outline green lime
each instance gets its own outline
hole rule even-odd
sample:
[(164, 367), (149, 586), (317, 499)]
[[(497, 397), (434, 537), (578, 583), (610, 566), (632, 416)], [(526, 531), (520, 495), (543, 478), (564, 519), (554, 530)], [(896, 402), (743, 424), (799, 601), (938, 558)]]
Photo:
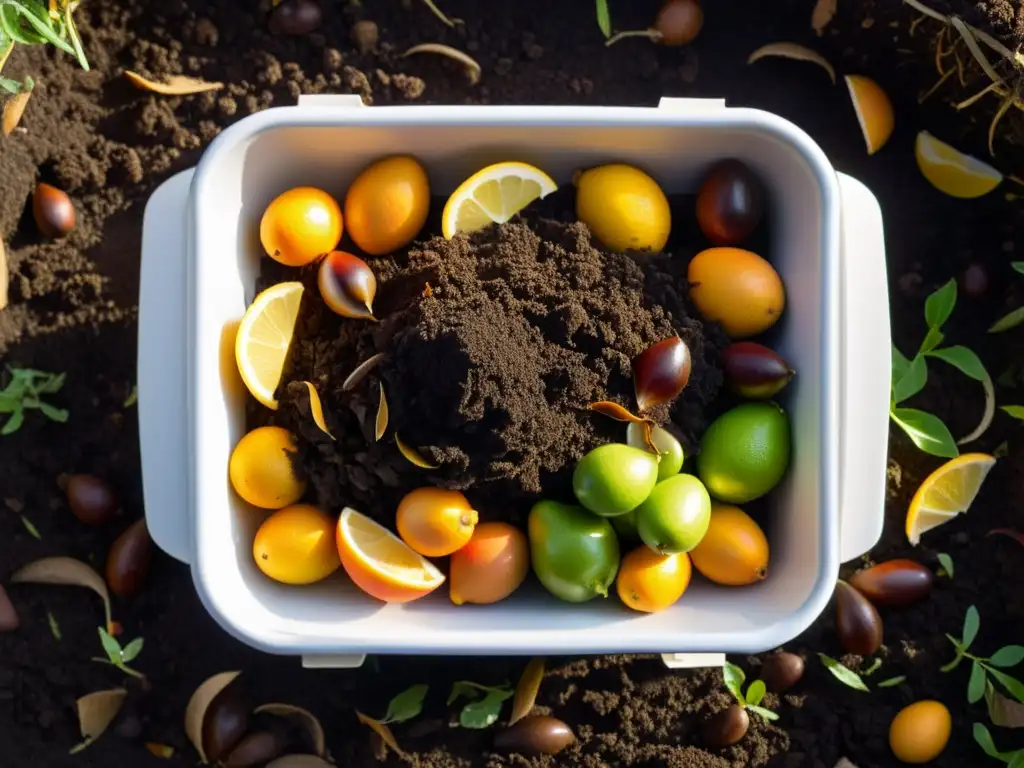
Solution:
[(556, 597), (569, 602), (584, 602), (599, 595), (605, 596), (617, 573), (620, 556), (618, 540), (608, 520), (594, 515), (580, 507), (544, 500), (534, 504), (528, 518), (528, 534), (530, 545), (532, 567), (542, 584)]
[(707, 491), (698, 478), (687, 474), (678, 474), (659, 483), (637, 511), (638, 532), (646, 545), (660, 554), (676, 554), (690, 551), (699, 544), (706, 533), (710, 522), (711, 502)]
[(612, 443), (597, 447), (584, 456), (578, 463), (573, 473), (573, 489), (580, 504), (596, 514), (607, 517), (623, 514), (634, 509), (644, 501), (656, 484), (658, 477), (658, 458), (646, 451), (623, 444)]
[[(655, 425), (652, 429), (652, 440), (660, 457), (658, 469), (658, 478), (659, 482), (680, 472), (685, 458), (683, 449), (680, 443), (670, 432), (659, 426)], [(643, 425), (632, 421), (627, 428), (627, 444), (634, 447), (650, 451), (644, 439)]]
[(789, 464), (791, 448), (790, 426), (786, 413), (773, 402), (752, 402), (742, 404), (726, 412), (713, 422), (703, 436), (701, 450), (697, 460), (698, 474), (713, 497), (724, 502), (742, 504), (763, 496), (774, 488), (784, 476)]

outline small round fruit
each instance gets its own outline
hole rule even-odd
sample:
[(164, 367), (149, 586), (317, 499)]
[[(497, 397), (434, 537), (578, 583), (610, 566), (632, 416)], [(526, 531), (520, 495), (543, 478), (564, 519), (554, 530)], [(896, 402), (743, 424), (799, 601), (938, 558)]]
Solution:
[(766, 536), (754, 520), (738, 507), (713, 503), (709, 526), (704, 538), (690, 553), (693, 565), (699, 573), (715, 583), (728, 586), (740, 586), (753, 584), (766, 578), (769, 559), (769, 546)]
[(623, 444), (611, 443), (594, 448), (580, 460), (573, 473), (573, 486), (576, 497), (583, 506), (596, 514), (607, 517), (623, 514), (636, 508), (645, 500), (657, 483), (658, 473), (658, 459), (652, 453)]
[[(655, 425), (652, 430), (652, 441), (660, 456), (658, 467), (658, 482), (662, 481), (680, 472), (684, 463), (685, 455), (681, 444), (671, 433), (659, 426)], [(650, 450), (644, 439), (643, 425), (634, 422), (629, 424), (627, 428), (627, 444), (642, 450)]]
[(471, 540), (479, 515), (460, 491), (431, 487), (422, 487), (409, 492), (400, 502), (396, 517), (396, 526), (403, 541), (419, 554), (429, 557), (440, 557), (449, 555), (463, 547)]
[(899, 712), (890, 724), (889, 741), (893, 753), (900, 761), (910, 764), (921, 764), (930, 762), (938, 757), (947, 745), (951, 732), (951, 716), (949, 711), (942, 703), (932, 700), (923, 700), (910, 705)]
[(260, 240), (267, 254), (275, 260), (287, 266), (302, 266), (335, 249), (343, 234), (343, 217), (338, 203), (324, 191), (310, 187), (298, 187), (284, 192), (271, 203), (263, 214), (260, 226)]
[(586, 224), (597, 239), (608, 249), (614, 252), (641, 251), (661, 252), (665, 247), (671, 230), (671, 216), (669, 204), (665, 194), (654, 179), (638, 169), (624, 164), (609, 164), (582, 172), (577, 179), (576, 213), (578, 219)]
[(312, 505), (296, 504), (276, 511), (264, 521), (257, 532), (253, 546), (253, 555), (256, 563), (263, 573), (278, 582), (295, 585), (310, 584), (321, 580), (332, 574), (341, 565), (335, 541), (335, 520)]
[(687, 554), (660, 554), (644, 545), (631, 551), (622, 559), (616, 581), (617, 593), (624, 604), (635, 610), (643, 612), (657, 612), (670, 607), (681, 597), (689, 585), (691, 576), (691, 563)]
[(605, 598), (609, 587), (613, 582), (620, 562), (620, 550), (618, 540), (608, 519), (596, 516), (581, 507), (543, 500), (534, 504), (528, 518), (528, 534), (531, 552), (530, 559), (534, 572), (545, 588), (555, 596), (568, 602), (579, 603), (590, 600), (599, 595)]
[(705, 236), (716, 245), (737, 245), (751, 235), (760, 222), (763, 212), (763, 193), (760, 181), (744, 163), (734, 159), (727, 159), (716, 164), (702, 183), (697, 196), (696, 209), (698, 223)]
[(113, 490), (104, 480), (93, 475), (75, 474), (67, 477), (65, 491), (72, 513), (82, 522), (91, 525), (98, 525), (111, 521), (118, 515), (120, 508)]
[(707, 319), (719, 323), (729, 338), (738, 339), (752, 337), (765, 331), (777, 322), (785, 307), (785, 290), (781, 279), (771, 264), (753, 252), (733, 247), (715, 247), (699, 252), (688, 265), (687, 279), (690, 285), (689, 294), (697, 308)]
[(514, 592), (523, 582), (529, 570), (529, 546), (526, 536), (517, 528), (503, 522), (491, 522), (477, 525), (469, 542), (451, 555), (449, 576), (451, 601), (456, 605), (469, 604), (491, 604), (504, 599)]
[(625, 514), (616, 516), (609, 518), (616, 533), (622, 542), (639, 542), (640, 538), (638, 529), (637, 512), (635, 509)]
[(719, 748), (730, 746), (739, 742), (747, 733), (749, 726), (749, 716), (745, 707), (738, 704), (734, 704), (724, 710), (719, 712), (703, 721), (701, 725), (701, 735), (708, 746)]
[(667, 0), (657, 15), (653, 28), (661, 37), (656, 41), (660, 44), (673, 47), (685, 45), (693, 41), (702, 29), (704, 19), (703, 12), (698, 0)]
[(408, 156), (393, 156), (376, 161), (360, 173), (347, 192), (344, 203), (344, 216), (349, 236), (363, 252), (372, 255), (384, 255), (394, 252), (411, 242), (424, 226), (429, 211), (430, 189), (428, 177), (423, 167), (415, 158)]
[(767, 691), (775, 693), (782, 693), (789, 690), (802, 679), (805, 669), (805, 662), (801, 656), (783, 651), (778, 651), (767, 656), (764, 661), (759, 676), (766, 685)]
[(697, 462), (698, 474), (712, 496), (721, 501), (736, 504), (743, 504), (767, 494), (781, 481), (789, 465), (791, 440), (789, 421), (784, 411), (773, 402), (752, 402), (739, 405), (718, 417), (705, 432)]
[(648, 547), (661, 554), (673, 554), (689, 552), (702, 540), (708, 528), (712, 503), (707, 491), (699, 479), (689, 474), (678, 474), (657, 484), (647, 499), (637, 510), (638, 530), (641, 538)]
[(76, 213), (70, 197), (63, 191), (51, 185), (44, 183), (40, 183), (36, 186), (33, 196), (33, 215), (40, 232), (47, 237), (55, 239), (66, 236), (76, 225)]
[(229, 464), (229, 474), (233, 488), (246, 501), (255, 506), (267, 509), (279, 509), (295, 503), (302, 497), (307, 484), (296, 476), (290, 455), (295, 451), (295, 437), (282, 427), (266, 426), (252, 430), (239, 441), (232, 453)]

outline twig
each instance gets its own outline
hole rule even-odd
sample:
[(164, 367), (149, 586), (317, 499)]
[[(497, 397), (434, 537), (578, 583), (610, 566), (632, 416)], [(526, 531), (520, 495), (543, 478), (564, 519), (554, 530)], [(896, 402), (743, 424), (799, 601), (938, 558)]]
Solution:
[(926, 92), (918, 98), (918, 103), (921, 104), (938, 90), (953, 74), (954, 70), (951, 69), (942, 74), (941, 78)]
[(955, 105), (956, 110), (961, 110), (972, 105), (989, 93), (995, 91), (999, 91), (1000, 83), (990, 82), (986, 87), (966, 100)]

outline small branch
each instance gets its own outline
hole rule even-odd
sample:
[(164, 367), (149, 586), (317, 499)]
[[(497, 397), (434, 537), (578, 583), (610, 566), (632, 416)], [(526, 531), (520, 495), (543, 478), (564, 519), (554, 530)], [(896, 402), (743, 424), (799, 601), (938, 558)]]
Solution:
[(997, 91), (1000, 87), (1000, 83), (990, 82), (985, 88), (962, 102), (955, 105), (956, 110), (961, 110), (974, 104), (990, 92)]
[(918, 98), (918, 103), (920, 104), (935, 93), (953, 74), (954, 70), (951, 69), (942, 74), (941, 78), (926, 92)]

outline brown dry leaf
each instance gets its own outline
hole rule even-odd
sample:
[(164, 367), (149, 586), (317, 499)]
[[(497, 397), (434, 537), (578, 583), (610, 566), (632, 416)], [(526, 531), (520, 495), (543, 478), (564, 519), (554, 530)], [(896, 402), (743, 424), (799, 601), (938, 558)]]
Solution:
[(516, 687), (509, 723), (509, 727), (530, 713), (535, 703), (544, 674), (545, 662), (542, 657), (532, 658), (525, 668)]
[(382, 762), (386, 760), (388, 750), (387, 746), (379, 734), (374, 731), (370, 735), (371, 749), (375, 758), (378, 762)]
[(220, 82), (210, 82), (181, 75), (172, 75), (166, 78), (166, 82), (158, 82), (150, 80), (132, 71), (125, 71), (125, 77), (138, 89), (168, 96), (183, 96), (218, 90), (225, 86)]
[(836, 81), (836, 74), (834, 68), (824, 57), (812, 50), (796, 43), (786, 42), (777, 42), (760, 47), (749, 56), (747, 63), (752, 64), (765, 57), (779, 57), (802, 61), (813, 62), (825, 69), (834, 85)]
[(1010, 728), (1024, 728), (1024, 705), (1003, 695), (996, 690), (991, 683), (987, 683), (985, 696), (990, 720), (995, 726)]
[(472, 58), (463, 52), (446, 45), (434, 43), (428, 43), (415, 46), (404, 52), (403, 57), (421, 53), (431, 53), (441, 55), (452, 59), (464, 65), (472, 86), (479, 82), (482, 72), (480, 65)]
[(389, 415), (388, 405), (382, 383), (379, 383), (380, 392), (379, 405), (375, 425), (375, 440), (378, 441), (382, 438), (386, 431), (388, 423)]
[(32, 93), (32, 89), (26, 89), (11, 97), (4, 105), (2, 119), (2, 130), (4, 136), (8, 136), (16, 129), (19, 124)]
[(425, 469), (437, 469), (438, 465), (431, 464), (425, 460), (419, 452), (405, 443), (396, 431), (395, 436), (395, 442), (401, 453), (406, 459), (416, 466)]
[(0, 310), (4, 309), (8, 303), (9, 271), (7, 262), (5, 246), (0, 239)]
[(280, 757), (267, 764), (266, 768), (336, 768), (332, 764), (320, 757), (306, 754), (295, 754)]
[(825, 29), (833, 19), (837, 11), (837, 0), (817, 0), (816, 4), (812, 12), (811, 25), (818, 36), (822, 36)]
[(240, 671), (228, 671), (214, 675), (201, 684), (193, 693), (188, 703), (185, 714), (185, 730), (188, 737), (200, 756), (203, 763), (207, 762), (202, 742), (202, 735), (203, 725), (207, 711), (216, 696), (239, 676)]
[(600, 401), (589, 404), (588, 408), (600, 414), (622, 422), (644, 423), (645, 419), (633, 414), (625, 407), (617, 403), (610, 401)]
[(363, 378), (379, 364), (384, 357), (384, 353), (377, 353), (359, 365), (345, 380), (342, 385), (342, 391), (348, 391), (355, 387)]
[(360, 722), (370, 727), (382, 739), (384, 743), (398, 755), (404, 759), (406, 755), (399, 746), (388, 726), (356, 710), (355, 713)]
[(93, 568), (84, 562), (68, 557), (50, 557), (31, 562), (18, 570), (11, 576), (10, 583), (24, 583), (75, 586), (84, 587), (90, 589), (100, 596), (104, 604), (105, 618), (108, 631), (112, 629), (110, 598), (105, 582)]
[(81, 734), (86, 744), (92, 743), (104, 733), (116, 717), (122, 707), (127, 694), (126, 690), (122, 688), (95, 692), (79, 698), (76, 702), (76, 706)]
[(326, 744), (324, 730), (318, 718), (309, 711), (297, 706), (284, 703), (269, 703), (259, 706), (253, 712), (257, 714), (266, 713), (287, 719), (301, 726), (309, 735), (312, 741), (316, 755), (323, 758), (326, 754)]
[(309, 381), (303, 381), (308, 390), (310, 401), (310, 408), (312, 417), (318, 428), (333, 440), (337, 440), (328, 429), (326, 423), (323, 411), (321, 399), (313, 383)]
[(146, 749), (157, 758), (165, 759), (169, 759), (173, 757), (174, 753), (174, 748), (166, 744), (147, 742), (145, 744)]

